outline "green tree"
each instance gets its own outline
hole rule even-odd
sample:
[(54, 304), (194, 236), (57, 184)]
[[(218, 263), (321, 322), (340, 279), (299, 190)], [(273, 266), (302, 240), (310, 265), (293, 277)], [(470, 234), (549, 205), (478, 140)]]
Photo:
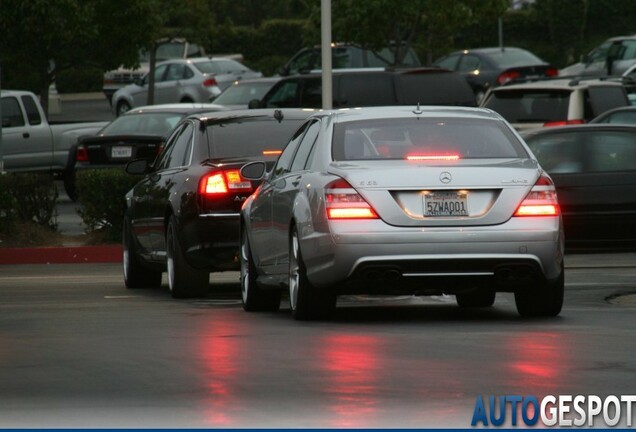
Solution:
[(58, 73), (70, 69), (86, 67), (96, 67), (104, 71), (116, 68), (123, 64), (133, 67), (138, 61), (138, 53), (140, 48), (149, 46), (156, 36), (156, 29), (159, 25), (155, 12), (156, 0), (2, 0), (0, 11), (0, 61), (2, 68), (3, 86), (32, 90), (40, 95), (44, 110), (48, 109), (48, 89)]

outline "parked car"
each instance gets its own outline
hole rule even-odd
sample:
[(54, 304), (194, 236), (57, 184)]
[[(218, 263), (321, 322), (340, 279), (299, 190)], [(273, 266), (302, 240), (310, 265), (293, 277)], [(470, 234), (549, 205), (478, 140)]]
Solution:
[(200, 112), (222, 111), (228, 108), (214, 104), (165, 104), (139, 107), (132, 109), (106, 125), (93, 136), (89, 135), (82, 137), (70, 148), (67, 174), (64, 178), (64, 185), (68, 196), (74, 200), (77, 198), (76, 181), (76, 170), (87, 169), (109, 168), (116, 166), (123, 166), (128, 162), (134, 159), (145, 158), (151, 163), (162, 148), (169, 135), (178, 122), (187, 115)]
[[(143, 49), (139, 51), (139, 67), (133, 68), (127, 68), (122, 66), (115, 70), (107, 71), (103, 77), (103, 93), (112, 105), (112, 96), (117, 90), (136, 81), (140, 80), (149, 72), (150, 58), (150, 51)], [(204, 48), (195, 43), (191, 43), (182, 38), (173, 38), (171, 39), (162, 39), (157, 41), (156, 57), (156, 61), (159, 62), (171, 59), (182, 59), (205, 56)]]
[[(397, 105), (453, 105), (476, 106), (475, 96), (464, 78), (458, 73), (436, 68), (418, 68), (401, 70), (373, 70), (338, 72), (334, 71), (332, 79), (333, 83), (333, 108)], [(283, 78), (270, 89), (262, 99), (251, 101), (249, 107), (264, 107), (268, 108), (287, 107), (322, 108), (322, 76), (318, 73), (287, 77)]]
[[(344, 43), (332, 43), (331, 49), (332, 53), (332, 69), (344, 69), (378, 67), (388, 67), (393, 66), (395, 59), (395, 55), (393, 49), (386, 47), (378, 51), (362, 47), (356, 44)], [(320, 70), (322, 66), (322, 57), (321, 46), (305, 47), (299, 51), (282, 67), (278, 71), (279, 75), (286, 76), (302, 73), (309, 73), (313, 71)], [(399, 66), (404, 67), (420, 67), (421, 63), (417, 55), (413, 49), (409, 48), (406, 53), (404, 59)]]
[(3, 89), (1, 93), (1, 118), (2, 124), (1, 133), (3, 170), (0, 166), (0, 171), (17, 172), (50, 172), (56, 175), (66, 176), (70, 150), (80, 137), (93, 134), (102, 128), (108, 122), (85, 122), (58, 124), (49, 124), (46, 115), (36, 95), (29, 91)]
[(554, 180), (564, 221), (566, 250), (586, 249), (616, 249), (625, 248), (633, 251), (636, 244), (636, 126), (609, 124), (590, 124), (529, 131), (523, 133), (523, 137), (543, 167)]
[(630, 106), (626, 107), (622, 107), (609, 110), (603, 113), (590, 121), (590, 123), (621, 124), (629, 124), (636, 125), (636, 106)]
[(126, 172), (144, 176), (126, 195), (126, 207), (123, 225), (123, 263), (125, 284), (129, 288), (155, 287), (161, 284), (162, 272), (167, 271), (169, 288), (174, 298), (202, 296), (207, 293), (210, 272), (238, 270), (239, 228), (239, 213), (241, 206), (258, 184), (242, 178), (239, 173), (240, 167), (248, 161), (263, 160), (272, 164), (285, 144), (310, 113), (304, 110), (238, 110), (234, 111), (199, 113), (188, 116), (175, 127), (159, 157), (151, 165), (146, 158), (127, 163)]
[(611, 75), (618, 76), (623, 74), (632, 66), (636, 63), (636, 35), (625, 35), (610, 38), (594, 49), (583, 58), (582, 61), (569, 66), (561, 70), (561, 75), (605, 76)]
[(247, 79), (236, 81), (230, 86), (225, 89), (220, 95), (213, 99), (214, 103), (233, 109), (243, 109), (248, 108), (249, 102), (254, 99), (261, 99), (271, 88), (275, 84), (280, 80), (280, 77), (266, 77), (268, 78)]
[(491, 90), (480, 103), (480, 106), (494, 110), (500, 114), (518, 130), (552, 126), (560, 126), (568, 124), (579, 124), (587, 122), (609, 109), (631, 105), (624, 87), (620, 81), (611, 81), (592, 78), (588, 79), (565, 79), (543, 80), (497, 87)]
[(517, 309), (523, 315), (558, 315), (563, 302), (563, 231), (554, 186), (524, 143), (503, 119), (490, 111), (473, 108), (404, 106), (325, 111), (314, 115), (295, 133), (271, 171), (261, 161), (245, 165), (240, 172), (245, 179), (264, 181), (241, 209), (241, 290), (245, 310), (275, 309), (283, 286), (288, 286), (292, 314), (297, 320), (322, 317), (334, 308), (337, 295), (360, 293), (364, 294), (455, 295), (460, 306), (485, 307), (493, 305), (496, 292), (514, 292)]
[[(157, 64), (154, 74), (155, 82), (154, 102), (158, 104), (169, 103), (207, 103), (237, 80), (262, 77), (261, 73), (252, 70), (240, 63), (226, 58), (218, 58), (198, 57), (200, 58), (170, 60)], [(114, 93), (112, 106), (115, 114), (120, 115), (132, 108), (147, 104), (148, 90), (148, 73), (141, 81), (124, 87)]]
[(491, 47), (457, 51), (449, 54), (434, 62), (433, 66), (439, 67), (460, 72), (465, 77), (475, 93), (478, 101), (482, 99), (488, 89), (501, 85), (529, 78), (553, 77), (558, 75), (558, 69), (529, 51), (514, 47)]

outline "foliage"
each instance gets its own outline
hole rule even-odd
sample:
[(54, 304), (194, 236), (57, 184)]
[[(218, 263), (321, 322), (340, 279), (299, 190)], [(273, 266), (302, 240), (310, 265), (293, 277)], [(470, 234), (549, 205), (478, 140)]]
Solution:
[(86, 67), (60, 71), (56, 78), (56, 88), (59, 93), (99, 92), (102, 92), (103, 82), (103, 71), (98, 68), (88, 66)]
[(125, 194), (138, 182), (140, 178), (129, 175), (121, 168), (113, 168), (109, 169), (95, 169), (78, 171), (76, 182), (78, 194), (78, 202), (84, 207), (78, 212), (87, 228), (87, 232), (98, 230), (104, 231), (109, 239), (116, 241), (121, 240), (122, 223), (125, 206)]
[(88, 67), (95, 67), (104, 71), (116, 68), (122, 64), (134, 65), (137, 61), (139, 49), (154, 40), (154, 31), (160, 24), (155, 17), (155, 1), (151, 0), (3, 0), (0, 10), (0, 38), (2, 45), (0, 56), (3, 83), (5, 87), (31, 90), (41, 95), (43, 106), (47, 112), (49, 86), (62, 71)]
[(56, 208), (58, 193), (54, 183), (52, 175), (39, 173), (10, 173), (0, 176), (0, 221), (8, 230), (15, 221), (31, 222), (53, 230), (57, 229), (57, 219)]

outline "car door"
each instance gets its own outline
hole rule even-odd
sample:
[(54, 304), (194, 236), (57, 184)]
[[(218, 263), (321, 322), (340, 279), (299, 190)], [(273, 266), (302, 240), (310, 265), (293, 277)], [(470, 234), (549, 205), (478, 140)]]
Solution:
[(35, 101), (31, 95), (23, 95), (18, 98), (13, 96), (2, 97), (1, 107), (2, 119), (3, 162), (5, 170), (27, 170), (31, 168), (51, 167), (53, 159), (53, 139), (50, 128), (47, 123), (43, 121)]
[[(303, 193), (303, 178), (306, 173), (308, 159), (317, 137), (320, 129), (320, 123), (317, 119), (309, 123), (290, 164), (286, 170), (278, 175), (278, 179), (272, 185), (272, 226), (270, 247), (275, 258), (275, 274), (282, 274), (288, 272), (289, 232), (290, 224), (294, 217), (295, 205), (299, 194)], [(297, 224), (304, 221), (296, 221)], [(302, 230), (301, 226), (297, 227)]]
[[(133, 99), (134, 106), (142, 106), (147, 104), (148, 95), (149, 87), (149, 75), (146, 75), (142, 81), (140, 85), (136, 85), (131, 88), (131, 95)], [(156, 67), (154, 74), (155, 86), (155, 96), (157, 93), (157, 89), (160, 84), (163, 80), (164, 75), (167, 69), (167, 64), (163, 64)]]
[(185, 74), (186, 65), (179, 63), (167, 64), (167, 68), (162, 81), (156, 83), (155, 88), (155, 104), (178, 103), (180, 100), (181, 88), (182, 84), (182, 80)]
[(281, 188), (280, 185), (286, 181), (283, 177), (289, 172), (292, 162), (295, 153), (307, 127), (307, 122), (295, 133), (279, 157), (273, 169), (268, 178), (264, 180), (258, 190), (253, 196), (253, 201), (251, 205), (249, 216), (250, 227), (252, 236), (252, 249), (260, 267), (264, 268), (267, 272), (271, 271), (271, 267), (275, 265), (276, 257), (275, 249), (271, 247), (274, 235), (273, 224), (273, 195), (274, 191)]
[(140, 243), (145, 249), (152, 252), (153, 258), (160, 261), (165, 259), (165, 216), (169, 206), (170, 195), (178, 190), (179, 184), (174, 178), (186, 169), (190, 162), (194, 131), (194, 125), (190, 122), (186, 122), (176, 129), (167, 142), (163, 151), (155, 163), (152, 171), (139, 183), (133, 188), (133, 196), (132, 229)]

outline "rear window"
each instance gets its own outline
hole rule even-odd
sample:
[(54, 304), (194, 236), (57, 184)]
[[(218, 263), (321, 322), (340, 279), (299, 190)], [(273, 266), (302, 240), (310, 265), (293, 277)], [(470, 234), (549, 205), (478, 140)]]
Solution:
[(439, 160), (490, 158), (528, 158), (527, 152), (511, 131), (502, 122), (471, 119), (443, 118), (404, 118), (400, 119), (379, 119), (339, 123), (335, 125), (332, 154), (335, 161), (356, 160), (389, 159)]
[(564, 90), (530, 90), (512, 91), (509, 90), (505, 91), (497, 91), (493, 92), (487, 101), (484, 106), (497, 112), (511, 123), (564, 121), (568, 119), (568, 114), (569, 98), (572, 91)]
[(602, 131), (584, 130), (535, 136), (527, 139), (528, 145), (544, 169), (550, 173), (556, 174), (590, 172), (611, 172), (631, 170), (636, 170), (636, 134), (624, 131)]
[(229, 119), (225, 122), (209, 124), (207, 130), (208, 144), (211, 158), (226, 158), (261, 157), (265, 156), (264, 151), (271, 151), (282, 150), (294, 133), (303, 123), (304, 119), (283, 119), (280, 123), (272, 117), (262, 117), (258, 118), (238, 119)]
[(145, 135), (158, 135), (167, 137), (177, 124), (185, 115), (185, 113), (146, 113), (144, 114), (130, 114), (119, 117), (102, 129), (98, 134), (105, 136), (132, 134)]
[(396, 100), (395, 92), (392, 77), (391, 75), (382, 73), (382, 74), (343, 75), (339, 77), (338, 96), (336, 99), (338, 105), (351, 107), (360, 106), (373, 106), (394, 105)]
[(399, 104), (404, 105), (445, 105), (476, 106), (476, 102), (474, 93), (462, 75), (454, 72), (426, 72), (405, 73), (397, 75), (400, 97)]
[(525, 66), (544, 63), (540, 58), (529, 52), (522, 50), (506, 49), (490, 53), (487, 54), (487, 57), (501, 68), (509, 68), (515, 66)]

